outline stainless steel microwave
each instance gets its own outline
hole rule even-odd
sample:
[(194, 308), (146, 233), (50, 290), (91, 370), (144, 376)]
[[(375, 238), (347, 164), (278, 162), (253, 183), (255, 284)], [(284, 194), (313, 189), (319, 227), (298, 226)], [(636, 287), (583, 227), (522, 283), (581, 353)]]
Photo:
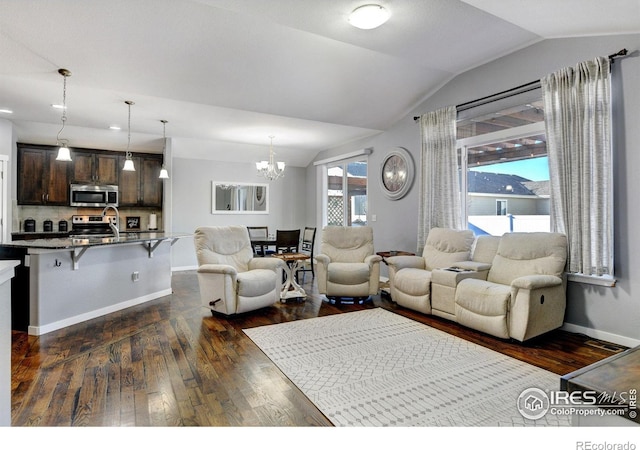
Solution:
[(118, 186), (114, 185), (98, 185), (70, 184), (70, 206), (87, 207), (104, 207), (108, 205), (118, 206)]

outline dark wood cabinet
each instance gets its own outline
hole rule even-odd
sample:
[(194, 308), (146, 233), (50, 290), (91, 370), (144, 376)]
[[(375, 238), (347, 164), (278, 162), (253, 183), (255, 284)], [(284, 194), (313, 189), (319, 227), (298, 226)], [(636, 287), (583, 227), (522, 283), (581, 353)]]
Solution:
[(119, 189), (119, 205), (127, 207), (162, 207), (163, 191), (163, 180), (158, 178), (164, 157), (158, 154), (136, 153), (133, 157), (136, 170), (132, 172), (122, 171), (126, 156), (121, 152), (86, 149), (72, 149), (72, 162), (56, 161), (57, 148), (53, 146), (35, 145), (18, 143), (18, 165), (17, 188), (18, 205), (69, 205), (69, 187), (70, 183), (117, 185)]
[(92, 183), (110, 185), (117, 185), (119, 180), (119, 158), (118, 154), (94, 151), (74, 151), (72, 155), (74, 169), (73, 170), (72, 183)]
[(102, 184), (117, 185), (119, 180), (119, 157), (116, 155), (108, 155), (96, 154), (95, 156), (96, 170), (95, 170), (98, 182)]
[[(134, 163), (135, 171), (126, 171), (120, 170), (119, 183), (119, 206), (138, 206), (140, 202), (140, 158), (134, 155), (132, 159)], [(120, 157), (119, 167), (124, 167), (125, 156)]]
[[(162, 155), (144, 154), (138, 154), (131, 157), (134, 163), (135, 172), (124, 171), (120, 171), (120, 176), (119, 185), (120, 195), (119, 202), (120, 206), (162, 207), (163, 180), (158, 178), (162, 164)], [(123, 166), (126, 158), (123, 154), (120, 158), (119, 167)]]
[(72, 155), (73, 164), (74, 166), (72, 180), (73, 183), (92, 183), (94, 178), (94, 161), (93, 154), (89, 153), (74, 151)]
[(162, 207), (163, 180), (158, 178), (162, 167), (162, 158), (154, 156), (152, 157), (143, 157), (141, 163), (142, 167), (141, 182), (141, 193), (144, 205), (149, 206)]
[(69, 190), (71, 162), (56, 161), (57, 153), (57, 148), (50, 146), (43, 146), (18, 144), (18, 155), (17, 200), (20, 205), (69, 205)]

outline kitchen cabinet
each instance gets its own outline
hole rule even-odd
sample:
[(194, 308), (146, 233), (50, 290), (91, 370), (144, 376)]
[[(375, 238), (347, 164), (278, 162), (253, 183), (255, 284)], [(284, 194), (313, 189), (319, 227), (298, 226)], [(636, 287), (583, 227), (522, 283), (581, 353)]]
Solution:
[(162, 207), (163, 180), (158, 178), (159, 176), (162, 165), (162, 158), (154, 155), (153, 157), (146, 157), (142, 158), (142, 176), (141, 193), (144, 205), (149, 206)]
[(104, 150), (72, 149), (72, 162), (56, 161), (57, 147), (51, 146), (26, 144), (18, 143), (18, 162), (17, 197), (19, 205), (69, 205), (69, 187), (70, 183), (115, 185), (119, 186), (119, 205), (127, 207), (149, 207), (162, 208), (163, 180), (158, 178), (164, 157), (158, 154), (142, 153), (134, 154), (133, 159), (136, 171), (126, 172), (122, 170), (125, 159), (124, 153)]
[[(134, 163), (135, 171), (126, 171), (120, 170), (119, 181), (119, 207), (128, 206), (137, 206), (139, 202), (140, 198), (140, 158), (134, 155), (132, 159)], [(124, 165), (125, 157), (122, 155), (119, 165), (120, 169)]]
[[(131, 157), (136, 169), (134, 172), (124, 171), (120, 171), (119, 187), (120, 193), (119, 206), (128, 206), (162, 207), (163, 180), (158, 178), (162, 164), (162, 155), (146, 154), (138, 154)], [(123, 154), (120, 158), (119, 168), (123, 166), (126, 158)]]
[(71, 162), (56, 161), (57, 153), (57, 148), (50, 146), (29, 145), (18, 143), (18, 157), (17, 166), (18, 170), (17, 191), (17, 200), (19, 205), (69, 205), (69, 186)]
[(72, 183), (79, 183), (111, 185), (117, 185), (119, 180), (119, 166), (119, 155), (115, 153), (96, 151), (75, 150), (72, 152), (73, 168)]

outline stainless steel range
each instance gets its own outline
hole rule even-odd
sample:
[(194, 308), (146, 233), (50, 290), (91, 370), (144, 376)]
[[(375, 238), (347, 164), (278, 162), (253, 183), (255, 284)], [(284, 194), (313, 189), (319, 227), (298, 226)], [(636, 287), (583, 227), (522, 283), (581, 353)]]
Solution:
[(104, 215), (73, 215), (71, 221), (72, 227), (69, 232), (69, 236), (74, 237), (100, 237), (105, 236), (109, 237), (115, 235), (109, 224), (117, 225), (117, 221), (116, 216)]

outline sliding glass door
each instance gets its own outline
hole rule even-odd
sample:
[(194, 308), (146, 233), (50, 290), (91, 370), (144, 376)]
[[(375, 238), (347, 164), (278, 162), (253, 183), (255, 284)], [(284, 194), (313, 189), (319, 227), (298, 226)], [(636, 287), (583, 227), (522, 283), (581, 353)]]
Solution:
[(325, 221), (327, 225), (350, 226), (362, 226), (367, 224), (367, 163), (365, 159), (350, 161), (343, 161), (327, 165), (326, 196), (326, 216)]

